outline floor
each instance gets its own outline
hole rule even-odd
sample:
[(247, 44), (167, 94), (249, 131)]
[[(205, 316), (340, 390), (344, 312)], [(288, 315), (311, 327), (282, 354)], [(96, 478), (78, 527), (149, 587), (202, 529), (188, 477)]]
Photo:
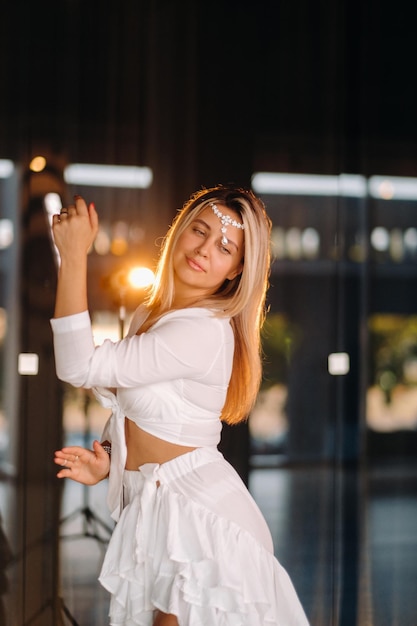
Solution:
[[(385, 463), (360, 470), (338, 470), (333, 467), (263, 468), (251, 470), (249, 486), (271, 529), (278, 558), (290, 574), (312, 626), (417, 626), (417, 464)], [(111, 525), (106, 509), (104, 484), (87, 489), (68, 481), (64, 492), (61, 549), (62, 593), (67, 623), (76, 626), (104, 626), (107, 622), (108, 596), (96, 581)]]

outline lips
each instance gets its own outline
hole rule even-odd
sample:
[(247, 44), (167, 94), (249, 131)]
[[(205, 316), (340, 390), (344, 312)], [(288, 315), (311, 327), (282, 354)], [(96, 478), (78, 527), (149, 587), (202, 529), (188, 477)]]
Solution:
[(189, 266), (193, 269), (197, 271), (204, 272), (205, 270), (193, 259), (189, 257), (186, 257), (187, 262)]

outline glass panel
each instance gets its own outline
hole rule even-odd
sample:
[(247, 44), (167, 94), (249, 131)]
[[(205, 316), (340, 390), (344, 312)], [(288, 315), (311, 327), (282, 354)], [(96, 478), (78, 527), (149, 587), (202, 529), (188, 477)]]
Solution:
[[(359, 430), (359, 401), (362, 352), (358, 348), (360, 320), (364, 314), (364, 263), (367, 257), (365, 226), (366, 222), (366, 180), (360, 176), (316, 176), (281, 174), (258, 174), (253, 177), (255, 187), (269, 191), (261, 194), (273, 223), (272, 248), (275, 259), (272, 270), (269, 297), (270, 308), (263, 335), (263, 347), (265, 354), (264, 380), (257, 404), (250, 418), (252, 464), (275, 464), (290, 460), (330, 460), (339, 455), (356, 455), (358, 451), (355, 439)], [(348, 413), (345, 403), (350, 403), (355, 412), (355, 421), (345, 429), (341, 409)], [(343, 364), (343, 370), (328, 367), (330, 354), (334, 357), (332, 363)], [(342, 381), (331, 374), (347, 375)], [(342, 432), (348, 436), (341, 445)]]
[(19, 566), (15, 559), (18, 548), (18, 542), (16, 518), (17, 502), (16, 478), (17, 434), (17, 410), (18, 396), (17, 391), (18, 379), (17, 368), (10, 365), (16, 363), (18, 323), (19, 318), (17, 294), (18, 254), (17, 202), (18, 186), (18, 176), (13, 163), (0, 160), (0, 624), (6, 624), (6, 607), (15, 605), (19, 591), (16, 587), (17, 570)]
[(390, 314), (375, 314), (370, 317), (369, 323), (370, 343), (370, 384), (367, 395), (367, 424), (369, 429), (377, 433), (390, 433), (407, 430), (411, 432), (417, 430), (417, 316), (410, 316)]
[(415, 220), (417, 201), (417, 179), (373, 176), (369, 183), (371, 195), (370, 226), (370, 273), (371, 285), (369, 302), (370, 308), (369, 327), (369, 379), (366, 418), (368, 430), (368, 448), (372, 457), (414, 456), (417, 451), (417, 296), (415, 285), (417, 274), (417, 231)]
[[(250, 418), (251, 450), (251, 488), (275, 533), (275, 543), (278, 557), (289, 569), (312, 623), (323, 624), (338, 621), (338, 616), (353, 624), (360, 609), (361, 534), (360, 527), (360, 475), (349, 468), (355, 467), (361, 451), (363, 411), (361, 399), (366, 361), (366, 339), (361, 331), (366, 316), (367, 294), (367, 182), (362, 176), (305, 176), (280, 174), (277, 182), (279, 193), (265, 194), (263, 198), (273, 222), (273, 248), (275, 259), (271, 275), (270, 308), (263, 336), (265, 359), (265, 376), (257, 404)], [(349, 588), (342, 582), (349, 580)]]
[(366, 411), (368, 472), (364, 505), (363, 529), (366, 540), (366, 569), (369, 576), (368, 585), (372, 592), (368, 605), (375, 623), (391, 623), (411, 624), (415, 622), (416, 607), (414, 582), (417, 576), (416, 551), (417, 506), (415, 496), (417, 485), (417, 296), (415, 287), (417, 275), (417, 235), (415, 215), (417, 200), (417, 179), (374, 176), (369, 181), (371, 199), (369, 224), (370, 244), (370, 278), (368, 331), (369, 335), (368, 382), (366, 393)]

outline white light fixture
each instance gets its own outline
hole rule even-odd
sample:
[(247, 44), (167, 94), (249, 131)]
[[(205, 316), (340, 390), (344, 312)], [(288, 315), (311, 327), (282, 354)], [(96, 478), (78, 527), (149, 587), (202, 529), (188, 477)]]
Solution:
[(152, 171), (149, 167), (127, 166), (109, 165), (87, 164), (71, 164), (66, 167), (64, 171), (64, 179), (68, 184), (106, 187), (133, 188), (144, 189), (150, 187), (153, 177)]
[(389, 200), (393, 199), (404, 200), (417, 200), (417, 178), (412, 177), (372, 176), (369, 180), (368, 187), (370, 196), (379, 199)]
[(20, 353), (18, 356), (18, 373), (21, 375), (37, 375), (39, 370), (39, 358), (38, 354), (32, 353)]
[(14, 165), (13, 161), (6, 159), (0, 159), (0, 178), (8, 178), (13, 175), (14, 169)]
[(252, 177), (252, 188), (256, 193), (260, 193), (278, 195), (300, 195), (333, 196), (362, 197), (366, 196), (366, 181), (364, 177), (360, 175), (355, 175), (341, 174), (340, 176), (300, 174), (279, 173), (257, 172)]
[(47, 215), (50, 228), (50, 232), (52, 244), (53, 251), (56, 263), (59, 268), (60, 262), (60, 257), (57, 246), (56, 247), (52, 233), (53, 216), (59, 213), (62, 206), (62, 200), (59, 194), (55, 192), (48, 192), (44, 197), (44, 204)]
[(334, 376), (341, 375), (345, 375), (349, 372), (350, 368), (350, 359), (348, 354), (344, 352), (339, 353), (333, 353), (329, 354), (328, 359), (328, 370), (330, 374)]
[(6, 219), (0, 219), (0, 249), (5, 249), (10, 247), (13, 242), (14, 238), (14, 228), (13, 223), (10, 219), (4, 218)]
[(405, 231), (404, 236), (404, 242), (406, 249), (410, 252), (415, 252), (417, 249), (417, 229), (415, 228), (409, 228)]
[(62, 207), (62, 202), (61, 198), (59, 194), (55, 192), (48, 192), (44, 197), (44, 202), (46, 210), (49, 216), (52, 216), (59, 213)]
[(347, 197), (351, 197), (362, 198), (366, 197), (367, 193), (367, 182), (365, 177), (361, 175), (353, 174), (342, 174), (337, 177), (339, 185), (339, 195)]
[(309, 227), (303, 231), (301, 238), (301, 242), (303, 253), (305, 258), (312, 259), (316, 258), (319, 254), (320, 246), (320, 236), (318, 232), (315, 228)]
[(383, 252), (387, 251), (389, 247), (390, 237), (387, 229), (383, 227), (378, 226), (373, 229), (370, 236), (370, 240), (373, 248), (379, 252)]

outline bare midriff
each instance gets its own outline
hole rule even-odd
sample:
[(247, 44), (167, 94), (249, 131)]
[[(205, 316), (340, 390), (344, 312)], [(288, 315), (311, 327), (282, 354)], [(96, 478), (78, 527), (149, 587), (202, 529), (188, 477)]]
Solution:
[(136, 470), (142, 465), (146, 463), (155, 463), (162, 464), (186, 453), (193, 451), (197, 447), (192, 447), (174, 444), (159, 438), (146, 432), (139, 427), (131, 420), (125, 417), (125, 433), (127, 448), (127, 455), (125, 467), (126, 470)]

